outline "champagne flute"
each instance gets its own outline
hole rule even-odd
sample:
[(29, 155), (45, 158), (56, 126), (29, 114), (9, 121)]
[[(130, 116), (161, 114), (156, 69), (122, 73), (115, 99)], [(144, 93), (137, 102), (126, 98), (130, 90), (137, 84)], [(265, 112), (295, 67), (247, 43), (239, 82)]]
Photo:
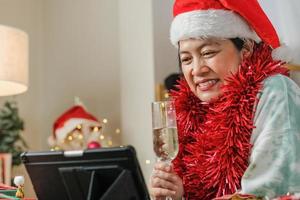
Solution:
[[(167, 163), (169, 165), (171, 165), (171, 161), (177, 156), (178, 152), (178, 137), (177, 130), (176, 115), (174, 103), (171, 101), (159, 101), (152, 103), (152, 117), (153, 139), (153, 145), (154, 151), (159, 161)], [(167, 200), (172, 200), (172, 197), (166, 197)]]

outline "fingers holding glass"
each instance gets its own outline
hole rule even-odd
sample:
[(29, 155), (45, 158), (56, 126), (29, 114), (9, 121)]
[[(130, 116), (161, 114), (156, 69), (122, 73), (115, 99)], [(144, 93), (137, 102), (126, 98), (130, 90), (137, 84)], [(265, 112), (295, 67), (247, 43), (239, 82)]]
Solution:
[(162, 188), (171, 190), (176, 191), (178, 188), (175, 183), (176, 178), (174, 174), (167, 173), (162, 171), (155, 171), (151, 179), (151, 183), (152, 187), (157, 188)]
[(156, 200), (158, 198), (165, 199), (167, 197), (171, 197), (175, 195), (176, 193), (175, 191), (167, 190), (169, 189), (159, 188), (151, 188), (151, 192), (153, 196)]

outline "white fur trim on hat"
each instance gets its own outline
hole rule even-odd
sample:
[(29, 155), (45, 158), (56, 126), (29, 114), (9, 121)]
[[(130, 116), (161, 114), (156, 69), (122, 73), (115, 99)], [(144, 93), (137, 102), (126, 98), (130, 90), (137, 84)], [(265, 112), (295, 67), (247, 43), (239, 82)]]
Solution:
[(180, 40), (192, 38), (208, 37), (229, 38), (236, 38), (236, 37), (252, 39), (257, 42), (262, 41), (253, 30), (249, 26), (246, 21), (242, 19), (239, 15), (234, 13), (233, 11), (225, 10), (197, 10), (183, 13), (176, 16), (173, 21), (171, 25), (170, 34), (171, 43), (177, 47)]

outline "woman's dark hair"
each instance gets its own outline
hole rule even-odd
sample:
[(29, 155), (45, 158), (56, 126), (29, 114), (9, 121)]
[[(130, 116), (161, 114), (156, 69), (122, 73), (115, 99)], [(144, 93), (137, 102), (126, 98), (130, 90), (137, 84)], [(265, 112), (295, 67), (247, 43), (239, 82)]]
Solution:
[[(236, 48), (237, 48), (238, 51), (241, 51), (243, 47), (245, 42), (240, 38), (231, 38), (228, 40), (231, 40)], [(180, 52), (179, 54), (180, 49), (179, 42), (178, 43), (178, 54), (179, 68), (180, 72), (182, 72), (181, 65)]]
[(241, 51), (244, 45), (244, 41), (242, 39), (238, 38), (230, 38), (230, 39), (238, 50)]
[(174, 90), (178, 90), (179, 89), (175, 86), (178, 85), (178, 80), (180, 80), (181, 76), (181, 74), (179, 73), (173, 73), (171, 74), (165, 78), (164, 83), (165, 86), (168, 91)]

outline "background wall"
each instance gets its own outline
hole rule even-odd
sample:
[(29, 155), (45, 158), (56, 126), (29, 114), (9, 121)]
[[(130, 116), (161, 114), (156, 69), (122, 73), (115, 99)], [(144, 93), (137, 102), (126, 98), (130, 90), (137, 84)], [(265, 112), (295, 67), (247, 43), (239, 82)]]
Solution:
[(273, 0), (270, 6), (270, 1), (266, 0), (259, 0), (260, 4), (266, 13), (269, 17), (277, 32), (279, 36), (281, 44), (285, 45), (289, 47), (289, 51), (288, 56), (291, 58), (290, 63), (294, 65), (298, 65), (296, 70), (291, 71), (291, 78), (300, 85), (300, 39), (299, 34), (300, 30), (298, 25), (297, 27), (298, 21), (296, 21), (300, 18), (300, 14), (298, 11), (300, 7), (300, 1), (296, 0), (280, 1), (282, 0)]
[(179, 71), (177, 56), (177, 51), (175, 47), (170, 43), (169, 34), (170, 25), (172, 21), (173, 17), (172, 12), (172, 8), (174, 0), (160, 1), (162, 0), (153, 0), (153, 26), (154, 48), (154, 54), (155, 76), (155, 83), (164, 83), (165, 78), (172, 73)]
[(152, 6), (152, 0), (131, 0), (129, 5), (127, 1), (119, 0), (119, 4), (120, 44), (121, 93), (121, 117), (123, 134), (122, 135), (122, 140), (123, 144), (130, 144), (135, 145), (140, 162), (147, 182), (152, 169), (151, 165), (146, 165), (146, 160), (149, 160), (153, 164), (154, 158), (152, 151), (151, 111), (151, 103), (154, 99), (154, 58), (153, 45)]
[(121, 82), (121, 118), (123, 134), (122, 135), (122, 144), (131, 144), (136, 147), (140, 162), (146, 181), (148, 182), (155, 161), (155, 157), (152, 148), (151, 111), (151, 102), (154, 101), (154, 87), (155, 83), (163, 83), (164, 79), (170, 74), (178, 71), (177, 54), (177, 50), (169, 43), (169, 27), (172, 20), (172, 11), (173, 0), (169, 1), (153, 0), (133, 0), (129, 1), (119, 0), (119, 31)]
[[(116, 0), (91, 0), (87, 1), (79, 0), (44, 0), (43, 14), (44, 34), (44, 57), (42, 95), (44, 105), (41, 110), (42, 114), (42, 119), (49, 119), (43, 121), (43, 126), (47, 131), (43, 132), (43, 138), (47, 137), (52, 127), (53, 121), (65, 110), (73, 105), (74, 96), (79, 96), (89, 111), (99, 118), (108, 118), (109, 122), (106, 131), (114, 135), (114, 128), (120, 127), (120, 82), (118, 42), (118, 5)], [(45, 140), (42, 147), (47, 146)]]

